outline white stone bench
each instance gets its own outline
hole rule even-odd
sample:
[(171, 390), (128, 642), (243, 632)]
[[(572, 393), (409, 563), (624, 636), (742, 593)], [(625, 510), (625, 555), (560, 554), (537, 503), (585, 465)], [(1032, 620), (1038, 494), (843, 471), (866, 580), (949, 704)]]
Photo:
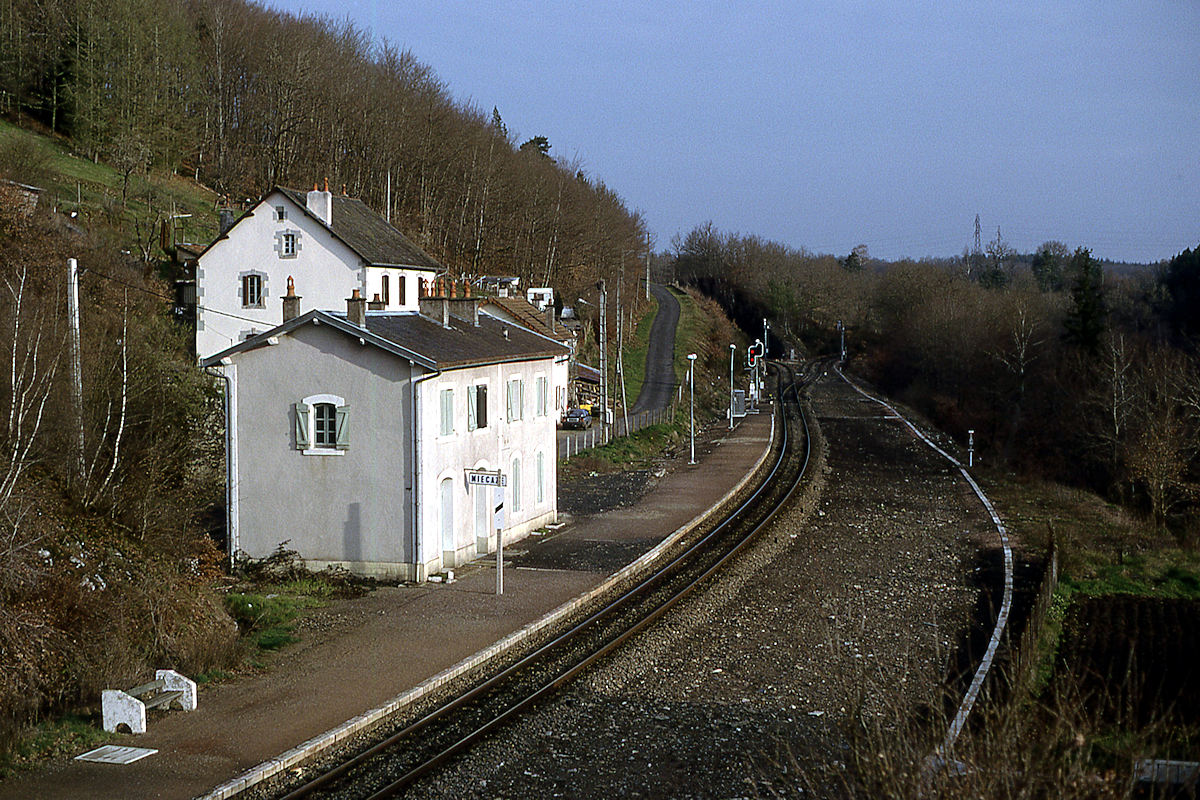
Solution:
[(133, 734), (146, 733), (147, 710), (158, 707), (168, 708), (173, 704), (185, 711), (195, 710), (197, 703), (196, 683), (173, 670), (156, 670), (156, 680), (128, 690), (105, 689), (102, 693), (103, 729), (115, 733), (120, 725), (126, 725)]

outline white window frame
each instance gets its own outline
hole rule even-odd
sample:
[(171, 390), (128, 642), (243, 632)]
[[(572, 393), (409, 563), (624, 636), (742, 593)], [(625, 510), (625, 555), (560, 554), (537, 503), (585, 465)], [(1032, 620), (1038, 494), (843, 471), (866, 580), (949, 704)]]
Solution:
[(302, 239), (300, 230), (292, 228), (286, 228), (278, 231), (274, 234), (275, 242), (273, 248), (279, 258), (288, 260), (297, 258), (302, 248)]
[[(473, 383), (467, 387), (467, 428), (469, 432), (488, 428), (490, 422), (488, 409), (487, 392), (488, 387), (487, 382)], [(479, 425), (479, 415), (478, 411), (481, 405), (483, 409), (483, 424)], [(485, 394), (482, 404), (480, 404), (478, 395), (481, 388)]]
[(454, 387), (442, 387), (439, 391), (439, 435), (445, 437), (453, 436), (455, 432), (454, 423)]
[(545, 464), (546, 460), (544, 451), (539, 450), (535, 457), (536, 503), (539, 507), (544, 504), (546, 495), (545, 488)]
[[(297, 440), (296, 447), (304, 456), (345, 456), (349, 448), (348, 429), (349, 407), (341, 396), (330, 394), (316, 394), (306, 397), (294, 407)], [(315, 411), (318, 404), (329, 404), (335, 407), (335, 442), (333, 446), (326, 445), (316, 446)]]
[(536, 379), (536, 415), (540, 417), (548, 415), (549, 387), (549, 383), (547, 377), (543, 375), (539, 375)]
[[(251, 270), (239, 273), (238, 294), (243, 308), (264, 309), (267, 295), (267, 274), (260, 271)], [(257, 283), (258, 296), (256, 302), (250, 302), (249, 291), (253, 282)]]
[(511, 463), (512, 509), (514, 515), (522, 511), (522, 465), (520, 455), (513, 455)]
[(506, 387), (507, 413), (507, 421), (511, 423), (524, 419), (524, 380), (520, 378), (512, 378), (507, 381)]

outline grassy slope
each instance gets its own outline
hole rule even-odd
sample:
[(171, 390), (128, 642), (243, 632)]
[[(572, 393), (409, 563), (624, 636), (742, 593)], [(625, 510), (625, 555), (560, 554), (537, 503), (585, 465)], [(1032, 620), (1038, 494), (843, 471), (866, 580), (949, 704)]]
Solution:
[(1171, 536), (1155, 529), (1147, 522), (1089, 492), (1042, 482), (1005, 479), (988, 488), (1000, 507), (1010, 530), (1032, 549), (1044, 550), (1052, 531), (1060, 547), (1061, 591), (1094, 596), (1115, 594), (1200, 599), (1200, 553), (1180, 548)]
[[(48, 200), (64, 212), (77, 211), (84, 219), (99, 218), (128, 233), (131, 242), (135, 239), (138, 226), (149, 232), (156, 217), (174, 214), (190, 214), (178, 220), (178, 241), (207, 242), (214, 236), (217, 222), (216, 193), (194, 182), (170, 173), (157, 173), (130, 176), (126, 208), (121, 210), (123, 176), (110, 166), (73, 155), (64, 140), (39, 134), (0, 119), (0, 148), (19, 146), (30, 155), (28, 176), (13, 175), (16, 180), (37, 185), (45, 190), (43, 201)], [(155, 227), (152, 234), (157, 242), (158, 231)]]

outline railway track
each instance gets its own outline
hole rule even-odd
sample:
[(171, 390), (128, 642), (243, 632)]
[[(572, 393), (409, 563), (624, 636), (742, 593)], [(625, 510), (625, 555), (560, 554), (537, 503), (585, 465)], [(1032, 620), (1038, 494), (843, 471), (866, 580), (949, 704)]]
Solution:
[(564, 632), (475, 687), (300, 786), (289, 787), (282, 800), (305, 798), (334, 798), (341, 800), (400, 796), (416, 782), (546, 698), (665, 615), (746, 547), (786, 503), (805, 475), (811, 447), (799, 396), (802, 387), (820, 375), (827, 365), (823, 362), (811, 362), (798, 369), (785, 364), (772, 365), (776, 389), (777, 438), (773, 465), (762, 484), (722, 522), (650, 574)]

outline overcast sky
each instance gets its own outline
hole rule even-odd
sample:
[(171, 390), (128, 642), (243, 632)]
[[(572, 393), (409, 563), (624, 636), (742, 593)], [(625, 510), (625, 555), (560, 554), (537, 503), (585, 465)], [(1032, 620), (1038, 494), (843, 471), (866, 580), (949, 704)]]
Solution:
[(357, 0), (269, 0), (277, 9), (350, 19), (431, 66), (456, 98), (489, 112), (494, 105), (518, 140), (546, 135), (555, 158), (575, 160), (645, 216), (662, 250), (674, 236), (710, 219), (720, 230), (760, 236), (816, 252), (844, 255), (861, 242), (880, 258), (957, 255), (973, 242), (975, 214), (980, 216), (985, 245), (999, 230), (1009, 245), (1025, 253), (1052, 238), (1115, 260), (1156, 261), (1200, 244), (1200, 1), (1183, 0), (930, 3), (839, 0), (828, 2), (568, 2)]

